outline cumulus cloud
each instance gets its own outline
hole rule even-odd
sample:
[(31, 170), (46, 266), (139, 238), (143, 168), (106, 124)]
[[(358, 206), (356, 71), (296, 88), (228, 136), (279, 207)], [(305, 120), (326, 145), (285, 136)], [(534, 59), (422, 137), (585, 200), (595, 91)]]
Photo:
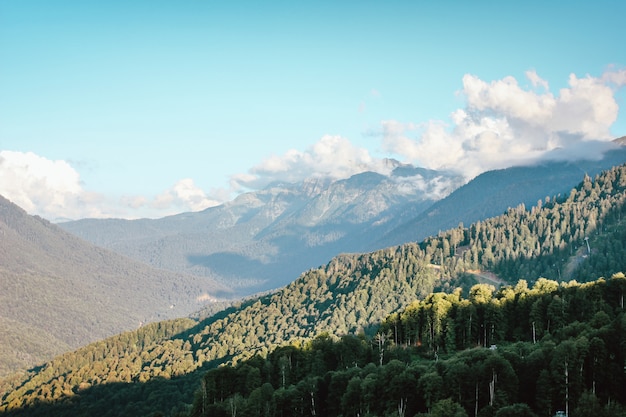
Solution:
[(556, 95), (550, 91), (549, 84), (534, 71), (525, 72), (532, 89), (522, 88), (515, 78), (509, 77), (490, 82), (484, 81), (473, 75), (464, 75), (461, 95), (465, 97), (466, 105), (451, 114), (450, 123), (430, 122), (420, 125), (389, 120), (382, 123), (383, 146), (388, 151), (401, 156), (407, 161), (432, 169), (450, 169), (463, 172), (468, 179), (487, 170), (501, 168), (531, 162), (551, 154), (556, 149), (568, 148), (571, 152), (560, 155), (592, 157), (586, 152), (591, 148), (580, 144), (591, 141), (608, 141), (613, 139), (609, 129), (616, 120), (619, 108), (614, 96), (618, 88), (626, 85), (626, 72), (611, 70), (599, 77), (569, 75), (568, 87), (560, 89)]
[(297, 182), (307, 178), (319, 178), (342, 179), (361, 172), (370, 171), (389, 173), (390, 169), (389, 165), (382, 159), (373, 158), (367, 149), (355, 146), (348, 139), (338, 136), (326, 135), (305, 151), (290, 150), (281, 156), (273, 156), (266, 159), (256, 166), (250, 169), (248, 173), (235, 175), (231, 179), (231, 185), (234, 190), (239, 191), (262, 188), (273, 182)]
[(0, 194), (7, 198), (31, 214), (36, 214), (49, 219), (55, 219), (61, 217), (81, 217), (90, 216), (97, 217), (102, 214), (98, 208), (97, 203), (101, 202), (103, 196), (83, 190), (80, 181), (80, 176), (68, 163), (62, 160), (50, 160), (37, 155), (31, 152), (26, 153), (3, 150), (0, 154)]
[(161, 210), (165, 209), (170, 210), (174, 209), (178, 212), (183, 211), (198, 211), (221, 204), (220, 202), (209, 198), (202, 189), (196, 186), (192, 179), (188, 178), (179, 181), (172, 187), (156, 197), (151, 203), (151, 207)]
[(51, 160), (30, 152), (19, 152), (4, 150), (0, 152), (0, 194), (22, 208), (30, 214), (38, 215), (52, 221), (67, 219), (115, 217), (129, 218), (150, 217), (160, 217), (185, 211), (198, 211), (221, 203), (210, 198), (190, 179), (182, 179), (172, 187), (154, 198), (143, 196), (124, 196), (118, 199), (91, 192), (84, 189), (79, 174), (68, 162), (61, 160)]

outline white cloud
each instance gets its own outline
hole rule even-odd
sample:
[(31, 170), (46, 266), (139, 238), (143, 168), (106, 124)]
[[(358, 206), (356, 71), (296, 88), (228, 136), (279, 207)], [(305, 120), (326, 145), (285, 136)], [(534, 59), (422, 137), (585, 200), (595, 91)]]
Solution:
[(601, 79), (588, 76), (584, 78), (578, 78), (572, 73), (569, 79), (570, 88), (560, 89), (560, 97), (552, 114), (553, 118), (546, 126), (553, 132), (563, 132), (571, 134), (580, 135), (582, 139), (593, 139), (602, 140), (611, 139), (609, 128), (617, 118), (619, 108), (614, 98), (614, 90)]
[(4, 150), (0, 152), (0, 194), (22, 208), (30, 214), (37, 215), (50, 220), (113, 217), (131, 218), (148, 217), (160, 217), (186, 211), (197, 211), (222, 203), (208, 197), (191, 179), (182, 179), (169, 189), (152, 199), (145, 196), (123, 196), (118, 200), (85, 190), (82, 186), (79, 173), (67, 162), (62, 160), (51, 160), (29, 152), (19, 152)]
[[(626, 71), (611, 68), (600, 77), (570, 75), (567, 87), (552, 93), (549, 83), (532, 70), (525, 73), (531, 87), (524, 87), (513, 77), (487, 82), (468, 74), (463, 77), (461, 94), (465, 99), (465, 106), (453, 112), (448, 121), (430, 121), (419, 124), (387, 120), (381, 122), (382, 148), (394, 156), (400, 156), (407, 162), (433, 169), (448, 169), (461, 172), (469, 179), (484, 171), (530, 162), (545, 157), (556, 158), (593, 157), (589, 144), (593, 141), (607, 141), (611, 139), (610, 128), (617, 118), (619, 107), (615, 99), (616, 91), (626, 85)], [(296, 182), (309, 178), (343, 179), (368, 170), (388, 174), (392, 168), (387, 160), (373, 157), (367, 149), (357, 146), (342, 136), (327, 135), (304, 151), (293, 149), (266, 159), (245, 173), (232, 176), (229, 188), (212, 189), (207, 194), (189, 178), (182, 179), (156, 197), (139, 195), (107, 198), (84, 188), (78, 172), (66, 161), (50, 160), (32, 153), (0, 151), (0, 193), (29, 212), (53, 220), (60, 218), (109, 217), (160, 217), (186, 211), (196, 211), (223, 203), (242, 191), (260, 189), (273, 182)], [(427, 185), (414, 178), (408, 183), (398, 185), (407, 191), (424, 187), (423, 191), (440, 196), (449, 192), (449, 184)], [(372, 89), (371, 98), (379, 97), (378, 91)]]
[(602, 79), (606, 82), (614, 85), (618, 87), (626, 86), (626, 69), (621, 69), (619, 70), (614, 70), (608, 71), (603, 74)]
[(383, 145), (387, 151), (404, 156), (408, 159), (414, 161), (419, 159), (420, 152), (418, 143), (405, 135), (407, 131), (419, 130), (418, 126), (410, 123), (408, 124), (402, 123), (392, 120), (382, 121)]
[[(433, 121), (422, 125), (385, 120), (382, 124), (383, 146), (388, 151), (401, 156), (408, 162), (435, 169), (451, 169), (463, 172), (468, 179), (486, 170), (501, 168), (533, 161), (559, 148), (588, 149), (584, 146), (574, 146), (586, 141), (607, 141), (613, 138), (609, 129), (616, 120), (619, 108), (614, 96), (617, 88), (626, 85), (626, 71), (608, 71), (599, 78), (588, 76), (580, 78), (573, 74), (569, 78), (568, 88), (562, 88), (555, 96), (549, 89), (549, 84), (533, 71), (528, 71), (526, 75), (533, 89), (523, 89), (514, 77), (508, 77), (488, 83), (472, 75), (464, 75), (462, 94), (466, 100), (466, 106), (451, 113), (451, 124)], [(581, 152), (578, 157), (590, 155)]]
[(171, 188), (167, 190), (163, 193), (157, 196), (151, 204), (152, 207), (161, 210), (167, 210), (171, 211), (173, 208), (175, 212), (188, 211), (199, 211), (222, 203), (211, 199), (198, 187), (194, 183), (193, 179), (187, 178), (179, 181)]
[(538, 76), (538, 75), (535, 70), (530, 70), (525, 72), (525, 74), (534, 87), (541, 87), (545, 89), (546, 91), (549, 90), (549, 85), (547, 81)]
[[(555, 100), (551, 93), (538, 94), (533, 91), (526, 91), (520, 87), (515, 78), (509, 76), (502, 79), (488, 83), (471, 74), (466, 74), (463, 78), (463, 88), (462, 93), (466, 97), (468, 109), (473, 111), (500, 114), (534, 123), (542, 123), (550, 114), (555, 104)], [(530, 74), (535, 74), (530, 81), (539, 82), (540, 78), (534, 73)]]
[(79, 174), (66, 162), (62, 160), (50, 160), (37, 155), (31, 152), (26, 153), (3, 150), (0, 154), (0, 194), (7, 198), (31, 214), (36, 214), (49, 219), (54, 219), (62, 217), (93, 216), (101, 215), (96, 203), (102, 201), (102, 196), (84, 191), (81, 186)]
[(427, 180), (422, 175), (414, 175), (416, 176), (404, 177), (397, 177), (395, 180), (396, 187), (398, 192), (408, 195), (420, 193), (426, 198), (437, 200), (444, 198), (457, 188), (462, 185), (458, 179), (445, 176), (440, 176)]
[(297, 182), (306, 178), (317, 177), (327, 177), (333, 179), (347, 178), (355, 174), (366, 171), (389, 172), (389, 168), (382, 159), (373, 158), (366, 149), (354, 146), (349, 140), (339, 136), (326, 135), (305, 151), (290, 150), (281, 156), (273, 156), (265, 160), (245, 173), (231, 177), (231, 187), (238, 192), (247, 189), (260, 189), (273, 182)]

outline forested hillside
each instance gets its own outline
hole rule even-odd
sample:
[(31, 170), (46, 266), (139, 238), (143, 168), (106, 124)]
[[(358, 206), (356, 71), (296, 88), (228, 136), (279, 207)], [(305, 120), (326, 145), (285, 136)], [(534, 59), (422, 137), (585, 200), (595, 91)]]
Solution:
[[(158, 411), (165, 414), (186, 413), (193, 402), (193, 393), (201, 384), (203, 373), (219, 364), (228, 362), (237, 363), (257, 355), (265, 356), (275, 348), (299, 340), (305, 342), (324, 332), (334, 337), (359, 334), (366, 340), (377, 335), (380, 322), (393, 313), (399, 313), (417, 300), (425, 300), (434, 289), (443, 289), (453, 297), (471, 294), (470, 289), (479, 280), (516, 284), (521, 277), (532, 286), (548, 281), (537, 279), (543, 277), (566, 282), (574, 277), (580, 282), (590, 281), (602, 276), (609, 277), (626, 269), (623, 244), (626, 224), (623, 218), (626, 183), (626, 167), (621, 165), (593, 179), (587, 177), (567, 198), (549, 200), (530, 210), (520, 206), (509, 210), (503, 215), (465, 228), (461, 226), (417, 244), (408, 244), (362, 255), (341, 255), (324, 266), (310, 270), (279, 292), (255, 299), (199, 322), (176, 335), (139, 346), (127, 336), (114, 338), (62, 356), (23, 378), (19, 377), (5, 382), (2, 407), (16, 415), (47, 415), (53, 410), (57, 415), (116, 415), (148, 415)], [(471, 324), (455, 327), (454, 332), (443, 333), (435, 324), (404, 333), (394, 328), (392, 340), (399, 345), (421, 343), (422, 348), (439, 354), (476, 345), (488, 345), (501, 341), (530, 341), (530, 322), (523, 316), (507, 310), (497, 310), (508, 316), (503, 322), (513, 321), (509, 313), (521, 321), (514, 327), (488, 327), (490, 323), (469, 308)], [(535, 313), (535, 341), (569, 323), (566, 315), (558, 324), (543, 319), (554, 316), (551, 306), (547, 317), (542, 310)], [(462, 393), (457, 402), (467, 408), (466, 394)], [(573, 315), (575, 320), (586, 320), (587, 316)], [(514, 339), (507, 339), (509, 331)]]
[[(25, 381), (13, 380), (5, 390), (10, 391), (3, 399), (4, 407), (15, 408), (44, 401), (67, 399), (68, 414), (77, 415), (78, 410), (88, 409), (95, 396), (105, 404), (110, 415), (136, 415), (136, 410), (128, 404), (139, 402), (146, 413), (153, 409), (169, 410), (173, 405), (185, 410), (184, 402), (192, 402), (193, 390), (181, 393), (177, 403), (168, 403), (168, 397), (160, 395), (146, 403), (144, 389), (161, 386), (158, 391), (178, 390), (177, 384), (186, 382), (184, 375), (195, 372), (194, 383), (199, 383), (201, 366), (217, 365), (232, 360), (242, 360), (257, 354), (264, 355), (272, 348), (297, 339), (309, 339), (322, 332), (337, 334), (364, 332), (373, 333), (379, 322), (400, 306), (407, 306), (417, 297), (424, 297), (434, 289), (435, 273), (425, 265), (409, 263), (403, 273), (404, 279), (398, 279), (389, 269), (396, 255), (395, 249), (370, 255), (339, 257), (325, 267), (310, 271), (280, 292), (250, 301), (205, 320), (180, 335), (140, 347), (126, 336), (115, 337), (74, 352), (63, 355), (27, 377)], [(406, 256), (417, 259), (419, 248), (415, 245), (402, 249)], [(34, 415), (35, 410), (26, 409), (26, 415)], [(124, 401), (112, 399), (121, 396)]]
[(456, 227), (460, 222), (468, 225), (500, 214), (509, 207), (515, 207), (522, 204), (528, 207), (536, 205), (538, 200), (542, 200), (547, 196), (566, 196), (572, 188), (580, 182), (581, 176), (585, 173), (593, 177), (605, 170), (626, 163), (626, 150), (623, 137), (614, 141), (617, 148), (606, 152), (603, 158), (598, 160), (590, 160), (567, 161), (556, 150), (552, 156), (554, 160), (540, 162), (534, 165), (513, 167), (485, 172), (453, 192), (446, 198), (436, 202), (426, 210), (403, 222), (400, 227), (388, 233), (376, 242), (379, 245), (371, 249), (405, 243), (409, 241), (419, 241), (440, 231)]
[(0, 327), (0, 376), (41, 363), (63, 352), (118, 333), (125, 330), (135, 329), (142, 323), (187, 315), (200, 308), (211, 298), (223, 293), (226, 288), (209, 279), (157, 269), (105, 249), (97, 247), (62, 230), (57, 226), (39, 217), (32, 216), (0, 195)]
[(198, 389), (191, 416), (227, 417), (237, 410), (237, 416), (414, 416), (420, 414), (442, 417), (475, 415), (482, 416), (553, 416), (557, 410), (567, 411), (570, 416), (626, 416), (626, 401), (624, 368), (626, 357), (626, 316), (624, 308), (626, 278), (620, 273), (607, 281), (603, 279), (587, 284), (570, 283), (560, 285), (555, 281), (539, 279), (531, 290), (523, 280), (514, 287), (507, 286), (498, 291), (485, 283), (473, 286), (467, 299), (458, 292), (452, 294), (436, 293), (387, 318), (374, 338), (350, 335), (339, 338), (325, 334), (303, 344), (294, 344), (274, 350), (265, 357), (256, 357), (237, 365), (217, 368), (206, 373)]
[(467, 230), (460, 227), (426, 240), (422, 244), (428, 261), (441, 265), (443, 277), (453, 279), (464, 272), (478, 269), (492, 271), (510, 283), (522, 278), (533, 281), (539, 277), (545, 277), (561, 280), (577, 279), (585, 281), (592, 276), (608, 276), (621, 270), (625, 257), (624, 202), (626, 198), (626, 171), (623, 165), (604, 172), (594, 180), (587, 175), (580, 186), (575, 189), (565, 198), (547, 198), (528, 211), (523, 205), (510, 209), (503, 215), (473, 224)]

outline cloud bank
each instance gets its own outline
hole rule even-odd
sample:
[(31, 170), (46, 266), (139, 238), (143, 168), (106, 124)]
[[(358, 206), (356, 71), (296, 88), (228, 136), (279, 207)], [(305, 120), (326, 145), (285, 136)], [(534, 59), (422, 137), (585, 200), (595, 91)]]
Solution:
[(0, 154), (0, 194), (19, 206), (29, 213), (38, 215), (52, 221), (68, 219), (115, 217), (129, 218), (150, 217), (161, 217), (187, 211), (197, 211), (222, 203), (211, 199), (199, 188), (195, 185), (192, 179), (182, 179), (173, 186), (154, 198), (148, 198), (144, 196), (126, 196), (116, 199), (85, 190), (81, 182), (79, 173), (67, 162), (62, 160), (51, 160), (35, 154), (3, 150)]
[(213, 206), (221, 204), (221, 202), (208, 197), (203, 190), (196, 186), (192, 178), (187, 178), (179, 181), (172, 187), (156, 197), (151, 204), (153, 208), (170, 210), (174, 208), (178, 209), (177, 212), (186, 211), (200, 211)]
[(424, 124), (406, 123), (390, 120), (382, 122), (383, 147), (387, 151), (400, 156), (407, 162), (434, 169), (451, 169), (461, 172), (469, 179), (484, 171), (532, 162), (549, 155), (553, 150), (568, 148), (570, 157), (600, 157), (588, 154), (590, 141), (609, 141), (614, 138), (610, 132), (610, 128), (617, 118), (619, 107), (614, 97), (617, 90), (626, 84), (626, 70), (610, 70), (598, 78), (587, 76), (579, 79), (575, 74), (570, 75), (567, 88), (561, 88), (556, 95), (550, 91), (549, 84), (534, 71), (527, 71), (526, 76), (532, 87), (527, 89), (520, 86), (515, 78), (508, 77), (488, 83), (469, 73), (463, 77), (463, 89), (458, 93), (465, 98), (466, 106), (451, 113), (451, 124), (433, 120)]

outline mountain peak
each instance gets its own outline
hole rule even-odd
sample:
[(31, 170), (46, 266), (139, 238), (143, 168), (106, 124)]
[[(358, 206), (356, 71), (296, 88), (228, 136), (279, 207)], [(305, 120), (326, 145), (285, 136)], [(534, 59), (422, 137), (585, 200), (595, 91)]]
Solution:
[(621, 146), (626, 146), (626, 136), (622, 136), (622, 137), (617, 138), (613, 140), (613, 142)]

